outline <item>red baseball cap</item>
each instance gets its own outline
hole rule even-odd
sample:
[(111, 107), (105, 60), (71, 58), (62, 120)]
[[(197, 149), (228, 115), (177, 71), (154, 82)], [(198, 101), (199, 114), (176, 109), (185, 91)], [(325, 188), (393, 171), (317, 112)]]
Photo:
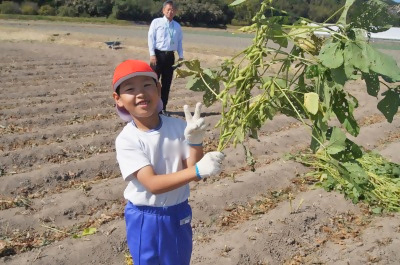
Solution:
[[(121, 83), (130, 78), (137, 76), (148, 76), (158, 80), (158, 76), (150, 66), (146, 62), (138, 60), (126, 60), (118, 65), (115, 69), (113, 78), (112, 87), (114, 92)], [(127, 122), (132, 120), (130, 113), (124, 108), (119, 107), (116, 105), (117, 112), (121, 119)], [(163, 108), (163, 104), (160, 97), (159, 103), (158, 101), (157, 111), (161, 111)]]

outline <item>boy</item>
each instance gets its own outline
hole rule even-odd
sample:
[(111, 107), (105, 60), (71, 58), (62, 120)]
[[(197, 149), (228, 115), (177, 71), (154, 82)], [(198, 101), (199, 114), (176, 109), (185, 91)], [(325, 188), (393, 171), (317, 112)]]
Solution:
[(192, 248), (191, 209), (188, 203), (189, 189), (188, 183), (217, 174), (221, 171), (221, 165), (224, 155), (219, 152), (210, 152), (203, 156), (202, 142), (205, 131), (205, 124), (204, 119), (200, 117), (201, 104), (197, 103), (194, 115), (189, 112), (187, 105), (183, 106), (187, 123), (180, 119), (158, 114), (162, 106), (160, 97), (161, 87), (157, 79), (157, 75), (147, 63), (135, 60), (126, 60), (116, 67), (113, 79), (113, 96), (116, 103), (117, 111), (121, 118), (128, 122), (116, 139), (116, 148), (117, 158), (123, 178), (129, 183), (123, 194), (128, 201), (125, 210), (125, 216), (128, 246), (132, 255), (135, 265), (165, 264), (176, 265), (190, 264)]

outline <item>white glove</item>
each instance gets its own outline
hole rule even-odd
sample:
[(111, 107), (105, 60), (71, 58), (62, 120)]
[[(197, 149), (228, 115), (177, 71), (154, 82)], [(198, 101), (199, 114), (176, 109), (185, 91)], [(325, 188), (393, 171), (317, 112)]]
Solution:
[(184, 111), (187, 124), (187, 125), (184, 132), (185, 138), (189, 145), (199, 146), (202, 144), (205, 131), (205, 130), (207, 126), (203, 118), (200, 118), (201, 108), (202, 105), (199, 101), (196, 105), (194, 115), (192, 116), (189, 110), (189, 109), (188, 105), (184, 105)]
[(195, 168), (196, 166), (196, 176), (200, 179), (206, 178), (212, 175), (216, 175), (220, 173), (221, 171), (222, 162), (225, 156), (223, 153), (216, 151), (214, 152), (210, 152), (204, 155), (204, 156), (200, 161), (196, 163)]

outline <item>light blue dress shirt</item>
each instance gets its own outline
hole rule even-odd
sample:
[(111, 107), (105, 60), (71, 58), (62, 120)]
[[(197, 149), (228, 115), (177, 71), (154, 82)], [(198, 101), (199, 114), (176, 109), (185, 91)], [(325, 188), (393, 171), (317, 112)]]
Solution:
[(150, 56), (155, 55), (155, 49), (162, 51), (177, 51), (179, 58), (183, 58), (183, 51), (182, 42), (183, 36), (181, 27), (178, 22), (172, 20), (171, 22), (165, 17), (154, 19), (151, 24), (149, 29), (148, 36), (148, 44)]

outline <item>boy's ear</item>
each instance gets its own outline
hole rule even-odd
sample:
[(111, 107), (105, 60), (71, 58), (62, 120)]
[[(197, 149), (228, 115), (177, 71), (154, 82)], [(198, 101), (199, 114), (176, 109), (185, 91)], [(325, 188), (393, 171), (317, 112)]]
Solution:
[(115, 101), (115, 103), (116, 103), (118, 107), (124, 107), (122, 101), (121, 103), (120, 96), (115, 92), (113, 92), (113, 97)]

